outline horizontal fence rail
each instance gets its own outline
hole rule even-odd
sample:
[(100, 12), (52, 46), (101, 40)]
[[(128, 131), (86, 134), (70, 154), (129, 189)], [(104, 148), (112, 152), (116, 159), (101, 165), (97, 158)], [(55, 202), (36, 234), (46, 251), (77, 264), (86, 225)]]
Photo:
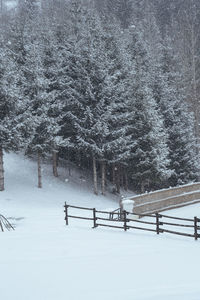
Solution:
[[(194, 219), (175, 217), (156, 213), (154, 214), (140, 214), (140, 215), (123, 211), (119, 208), (111, 212), (109, 211), (100, 211), (93, 208), (88, 208), (76, 206), (69, 205), (65, 203), (64, 208), (66, 225), (69, 225), (69, 219), (80, 219), (90, 221), (94, 224), (92, 228), (103, 227), (107, 227), (121, 229), (125, 231), (132, 229), (154, 232), (158, 234), (162, 233), (166, 233), (184, 236), (188, 237), (192, 237), (196, 240), (200, 237), (200, 233), (197, 232), (200, 231), (200, 219), (196, 217), (192, 218)], [(69, 214), (69, 209), (81, 210), (86, 212), (90, 215), (84, 216)], [(151, 219), (149, 221), (140, 219), (144, 217)], [(184, 231), (179, 231), (175, 228), (187, 229)]]

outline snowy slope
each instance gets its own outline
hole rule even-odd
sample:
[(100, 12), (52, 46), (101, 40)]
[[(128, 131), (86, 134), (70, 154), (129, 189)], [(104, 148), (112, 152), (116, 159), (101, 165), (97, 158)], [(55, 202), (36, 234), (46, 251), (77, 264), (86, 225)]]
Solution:
[[(17, 229), (13, 232), (0, 233), (1, 244), (0, 251), (0, 294), (2, 300), (92, 300), (117, 300), (164, 299), (200, 300), (199, 266), (200, 241), (195, 242), (193, 239), (168, 235), (158, 235), (134, 230), (126, 232), (113, 229), (98, 228), (94, 230), (89, 222), (70, 220), (70, 224), (67, 228), (64, 222), (63, 205), (64, 201), (73, 204), (104, 209), (116, 208), (118, 204), (116, 200), (103, 197), (97, 197), (80, 185), (73, 184), (52, 178), (47, 165), (43, 172), (46, 176), (43, 190), (36, 189), (36, 167), (35, 163), (13, 154), (5, 155), (6, 191), (0, 194), (0, 213), (12, 217)], [(171, 214), (190, 217), (196, 215), (200, 217), (200, 204), (168, 212)]]

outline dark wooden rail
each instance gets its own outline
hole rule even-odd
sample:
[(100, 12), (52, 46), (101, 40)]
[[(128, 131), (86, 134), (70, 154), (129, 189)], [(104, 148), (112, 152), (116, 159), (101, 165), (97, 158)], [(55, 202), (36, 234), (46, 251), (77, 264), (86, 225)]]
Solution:
[[(146, 231), (155, 232), (158, 234), (163, 233), (167, 233), (189, 237), (193, 237), (196, 241), (200, 236), (197, 230), (200, 230), (200, 219), (194, 216), (194, 219), (175, 217), (156, 213), (151, 215), (147, 214), (138, 215), (134, 213), (129, 213), (120, 209), (117, 209), (111, 212), (107, 211), (99, 211), (94, 208), (90, 208), (68, 205), (65, 202), (64, 208), (66, 225), (69, 225), (69, 218), (80, 219), (84, 220), (93, 221), (93, 228), (102, 227), (108, 227), (113, 228), (122, 229), (126, 231), (130, 229), (134, 229)], [(76, 216), (68, 213), (70, 208), (74, 209), (87, 211), (91, 211), (91, 216)], [(180, 228), (187, 228), (191, 232), (182, 232), (174, 230), (169, 229), (168, 226), (176, 227)], [(151, 221), (141, 220), (142, 217), (151, 218)], [(165, 221), (165, 219), (175, 220), (175, 222), (172, 221), (170, 222)], [(134, 223), (138, 224), (140, 226), (135, 226)], [(152, 217), (156, 221), (154, 222), (152, 221)], [(115, 225), (116, 222), (120, 225)], [(186, 224), (180, 222), (186, 222)], [(141, 226), (147, 226), (145, 227), (139, 227)], [(167, 228), (164, 227), (167, 226)]]

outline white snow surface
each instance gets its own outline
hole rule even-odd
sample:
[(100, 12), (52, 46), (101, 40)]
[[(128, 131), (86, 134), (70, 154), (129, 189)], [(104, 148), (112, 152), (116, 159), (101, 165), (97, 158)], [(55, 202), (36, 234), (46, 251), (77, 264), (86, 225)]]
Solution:
[[(158, 235), (133, 229), (126, 232), (117, 229), (103, 228), (92, 229), (92, 221), (76, 220), (69, 220), (69, 226), (65, 226), (63, 207), (65, 201), (70, 204), (96, 208), (105, 210), (118, 208), (117, 201), (104, 197), (95, 196), (80, 184), (65, 182), (67, 170), (61, 169), (62, 176), (56, 180), (51, 174), (49, 165), (45, 165), (43, 171), (43, 190), (36, 187), (37, 169), (36, 163), (16, 154), (5, 154), (5, 170), (6, 190), (0, 193), (0, 213), (9, 218), (16, 226), (15, 231), (0, 233), (0, 296), (2, 300), (119, 300), (124, 299), (129, 300), (154, 299), (171, 300), (200, 300), (200, 283), (199, 279), (200, 259), (200, 242), (190, 238), (165, 234)], [(167, 212), (166, 214), (184, 217), (200, 216), (200, 204), (190, 206)]]

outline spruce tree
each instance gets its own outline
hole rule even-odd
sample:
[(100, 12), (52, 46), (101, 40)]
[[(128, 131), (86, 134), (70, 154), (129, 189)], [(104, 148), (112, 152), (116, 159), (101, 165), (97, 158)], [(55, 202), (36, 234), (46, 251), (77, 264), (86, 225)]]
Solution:
[(121, 40), (119, 34), (119, 28), (116, 23), (112, 25), (104, 21), (104, 40), (106, 69), (106, 75), (103, 88), (104, 97), (107, 103), (106, 114), (106, 120), (108, 128), (108, 135), (104, 143), (105, 155), (111, 172), (111, 168), (113, 175), (113, 183), (116, 184), (116, 189), (119, 194), (120, 190), (120, 181), (123, 176), (122, 169), (126, 169), (128, 156), (129, 156), (129, 138), (127, 135), (127, 112), (126, 83), (128, 74), (128, 70), (126, 67), (123, 56), (123, 51), (121, 47)]
[(132, 70), (130, 79), (129, 96), (129, 108), (130, 114), (129, 119), (130, 129), (129, 134), (131, 135), (132, 145), (130, 162), (130, 175), (133, 181), (133, 186), (144, 193), (145, 185), (150, 186), (147, 188), (155, 188), (165, 179), (169, 176), (168, 169), (168, 148), (166, 142), (166, 132), (163, 123), (163, 119), (160, 113), (153, 94), (150, 83), (151, 82), (150, 71), (149, 56), (148, 49), (145, 43), (141, 27), (137, 28), (133, 26), (129, 29), (128, 36), (128, 46), (129, 60)]
[(1, 50), (0, 55), (0, 191), (4, 191), (4, 178), (3, 155), (3, 151), (15, 151), (19, 148), (21, 141), (19, 118), (20, 104), (18, 100), (18, 96), (17, 77), (17, 70), (15, 62), (10, 55), (9, 50), (6, 46), (8, 45), (1, 34), (0, 39), (0, 46)]
[(169, 180), (169, 184), (173, 186), (190, 182), (196, 180), (197, 176), (197, 171), (194, 132), (194, 118), (192, 113), (190, 112), (184, 97), (184, 88), (182, 85), (182, 76), (180, 71), (180, 67), (178, 59), (171, 45), (172, 41), (169, 37), (165, 39), (163, 51), (162, 66), (163, 75), (167, 86), (165, 92), (160, 102), (160, 106), (165, 119), (165, 126), (168, 132), (169, 137), (168, 140), (168, 145), (170, 150), (169, 154), (170, 162), (170, 167), (173, 172)]

